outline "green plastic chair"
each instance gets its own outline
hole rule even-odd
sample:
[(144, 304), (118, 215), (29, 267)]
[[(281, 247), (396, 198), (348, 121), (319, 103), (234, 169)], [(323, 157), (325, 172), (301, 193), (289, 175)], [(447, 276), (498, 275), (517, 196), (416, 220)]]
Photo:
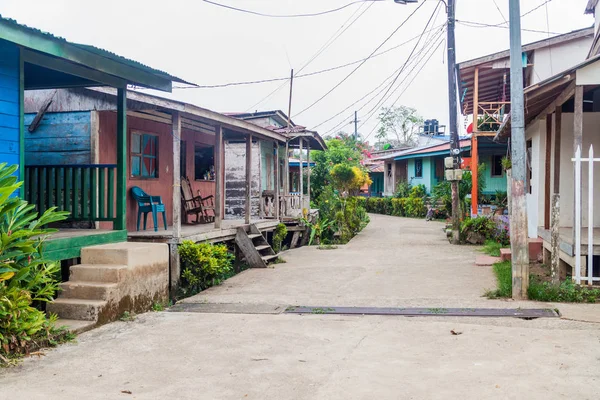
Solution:
[(140, 229), (140, 221), (142, 213), (144, 218), (144, 230), (146, 230), (148, 212), (152, 214), (154, 225), (154, 230), (158, 232), (158, 226), (157, 215), (160, 211), (162, 213), (165, 230), (167, 230), (167, 223), (165, 206), (160, 196), (151, 196), (144, 192), (141, 188), (135, 186), (130, 189), (132, 197), (138, 202), (137, 227), (138, 232)]

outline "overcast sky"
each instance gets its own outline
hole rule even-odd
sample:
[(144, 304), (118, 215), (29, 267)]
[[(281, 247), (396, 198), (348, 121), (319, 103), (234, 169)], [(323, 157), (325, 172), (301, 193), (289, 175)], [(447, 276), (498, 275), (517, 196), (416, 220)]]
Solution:
[[(84, 0), (0, 0), (0, 13), (21, 23), (41, 29), (75, 42), (95, 45), (201, 85), (287, 77), (291, 69), (300, 70), (326, 42), (355, 18), (354, 23), (301, 72), (308, 73), (341, 65), (368, 57), (419, 5), (399, 5), (390, 0), (354, 4), (340, 11), (320, 16), (297, 18), (274, 18), (252, 15), (215, 6), (201, 0), (106, 0), (93, 2)], [(358, 116), (364, 125), (359, 130), (365, 137), (377, 126), (378, 106), (369, 118), (368, 113), (385, 94), (386, 85), (354, 106), (350, 106), (372, 91), (406, 62), (417, 41), (413, 41), (368, 61), (334, 91), (312, 107), (298, 115), (346, 77), (358, 64), (313, 76), (295, 79), (292, 112), (295, 123), (314, 128), (324, 134), (338, 125), (349, 132), (354, 110), (363, 107)], [(394, 85), (384, 106), (394, 103), (414, 107), (426, 119), (436, 118), (445, 124), (448, 119), (445, 42), (438, 41), (435, 29), (425, 35), (396, 84), (406, 79), (396, 91)], [(283, 81), (214, 89), (176, 89), (172, 95), (161, 94), (221, 112), (280, 109), (287, 113), (289, 85)], [(553, 0), (522, 19), (522, 28), (544, 32), (523, 32), (523, 44), (549, 37), (547, 32), (562, 33), (593, 25), (593, 17), (583, 14), (587, 0)], [(508, 48), (508, 29), (500, 27), (470, 27), (458, 22), (456, 32), (458, 62)], [(311, 13), (342, 7), (353, 0), (213, 0), (220, 3), (264, 13), (282, 15)], [(457, 0), (457, 20), (499, 25), (508, 17), (508, 0)], [(434, 0), (427, 1), (381, 48), (382, 52), (420, 35), (438, 3)], [(521, 14), (545, 2), (545, 0), (521, 0)], [(445, 22), (445, 12), (440, 9), (430, 26), (437, 27)], [(318, 125), (348, 107), (346, 111), (326, 124)], [(428, 63), (419, 57), (431, 55)], [(274, 95), (262, 100), (278, 88)]]

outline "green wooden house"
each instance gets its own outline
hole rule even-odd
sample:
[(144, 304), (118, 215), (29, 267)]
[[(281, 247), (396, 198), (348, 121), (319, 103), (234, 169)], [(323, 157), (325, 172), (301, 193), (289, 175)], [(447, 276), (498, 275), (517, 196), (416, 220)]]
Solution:
[[(15, 21), (0, 17), (0, 162), (19, 165), (19, 175), (24, 184), (19, 195), (43, 209), (50, 205), (71, 212), (70, 221), (103, 221), (111, 223), (111, 228), (103, 230), (89, 230), (67, 229), (56, 234), (45, 244), (47, 256), (59, 260), (78, 258), (82, 247), (91, 245), (127, 241), (126, 216), (127, 141), (126, 94), (128, 85), (170, 92), (173, 82), (188, 83), (166, 73), (92, 46), (72, 43), (48, 33), (19, 24)], [(41, 169), (36, 168), (36, 159), (26, 159), (24, 140), (26, 128), (34, 135), (36, 119), (26, 126), (24, 122), (24, 92), (30, 90), (102, 86), (117, 88), (116, 124), (117, 138), (114, 148), (116, 155), (116, 164), (82, 164), (47, 166)], [(43, 106), (38, 112), (39, 120), (45, 111)]]

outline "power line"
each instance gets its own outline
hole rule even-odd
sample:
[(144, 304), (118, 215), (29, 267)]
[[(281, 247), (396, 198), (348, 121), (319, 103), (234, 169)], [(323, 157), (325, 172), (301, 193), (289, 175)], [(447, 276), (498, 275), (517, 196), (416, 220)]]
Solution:
[(542, 7), (547, 5), (551, 0), (546, 0), (546, 1), (523, 14), (521, 15), (521, 19), (522, 18), (537, 10)]
[[(412, 84), (414, 81), (419, 75), (423, 69), (428, 63), (431, 58), (435, 53), (435, 52), (444, 41), (445, 40), (440, 40), (438, 44), (430, 54), (426, 61), (421, 66), (417, 72), (412, 78), (410, 82), (408, 84), (398, 96), (396, 99), (389, 108), (391, 109), (397, 102), (406, 91)], [(377, 127), (377, 124), (363, 140), (365, 141), (370, 137)], [(370, 115), (369, 118), (371, 117)]]
[(508, 22), (498, 5), (496, 1), (497, 0), (493, 0), (493, 2), (497, 10), (503, 19), (505, 24), (508, 24)]
[[(296, 74), (300, 73), (303, 70), (311, 63), (321, 54), (361, 17), (374, 3), (372, 3), (359, 15), (353, 20), (352, 19), (362, 7), (364, 3), (347, 19), (321, 47), (316, 53), (312, 55), (310, 59), (301, 67), (293, 77), (296, 78)], [(250, 110), (254, 108), (262, 103), (267, 100), (284, 87), (285, 87), (287, 83), (290, 78), (285, 78), (284, 82), (266, 96), (250, 107), (246, 111)], [(343, 29), (346, 24), (348, 24), (345, 29)], [(350, 24), (347, 23), (351, 20)]]
[[(460, 20), (456, 19), (455, 21), (463, 25), (475, 28), (482, 28), (489, 27), (498, 28), (509, 29), (509, 27), (502, 24), (489, 24), (476, 22), (472, 21), (468, 21)], [(521, 31), (546, 34), (548, 33), (557, 35), (561, 35), (564, 33), (555, 32), (551, 32), (539, 30), (535, 30), (522, 28)]]
[[(209, 85), (189, 86), (174, 86), (173, 89), (203, 89), (222, 88), (234, 86), (238, 86), (258, 84), (269, 83), (274, 82), (289, 81), (290, 77), (279, 77), (277, 78), (271, 78), (247, 81), (240, 81)], [(359, 63), (369, 58), (362, 58), (360, 59), (343, 64), (316, 71), (300, 74), (294, 74), (294, 78), (301, 78), (313, 76), (345, 68)], [(399, 44), (373, 55), (371, 59), (384, 55), (405, 45), (419, 38), (422, 35), (417, 35)], [(445, 26), (445, 23), (429, 29), (427, 32), (432, 32), (444, 26)]]
[[(407, 64), (406, 61), (397, 75), (388, 87), (386, 91), (381, 98), (373, 108), (367, 113), (371, 113), (374, 110), (378, 108), (380, 104), (382, 104), (386, 99), (386, 97), (400, 76), (404, 70)], [(407, 58), (410, 59), (417, 48), (429, 25), (432, 21), (439, 7), (440, 3), (438, 3), (435, 8), (423, 30), (420, 37)]]
[(321, 101), (341, 85), (355, 73), (365, 63), (402, 28), (405, 24), (426, 2), (422, 2), (392, 33), (381, 43), (377, 47), (372, 53), (338, 83), (323, 95), (314, 102), (305, 108), (295, 115), (295, 117), (300, 115), (313, 107)]
[[(437, 41), (442, 34), (444, 33), (445, 29), (441, 29), (437, 34), (430, 38), (428, 40), (418, 52), (415, 57), (407, 58), (408, 65), (414, 63), (415, 64), (408, 74), (412, 73), (416, 67), (427, 55), (426, 51), (431, 43)], [(313, 129), (337, 117), (381, 88), (401, 70), (403, 66), (400, 66), (379, 84), (379, 85), (343, 110), (313, 128)], [(365, 107), (373, 101), (382, 93), (384, 89), (382, 89), (369, 100), (360, 107), (357, 111), (361, 111)], [(325, 133), (327, 134), (337, 129), (347, 121), (343, 120)], [(400, 84), (401, 85), (405, 82), (407, 78), (404, 78)], [(447, 24), (443, 24), (444, 28)], [(421, 57), (422, 53), (424, 57)]]
[(384, 1), (382, 0), (358, 0), (333, 9), (328, 10), (319, 12), (303, 14), (290, 14), (286, 15), (268, 14), (250, 10), (244, 9), (224, 4), (209, 0), (202, 0), (209, 4), (224, 8), (231, 10), (249, 14), (263, 17), (278, 18), (291, 18), (312, 17), (324, 15), (336, 12), (352, 6), (358, 4), (368, 2), (373, 2)]

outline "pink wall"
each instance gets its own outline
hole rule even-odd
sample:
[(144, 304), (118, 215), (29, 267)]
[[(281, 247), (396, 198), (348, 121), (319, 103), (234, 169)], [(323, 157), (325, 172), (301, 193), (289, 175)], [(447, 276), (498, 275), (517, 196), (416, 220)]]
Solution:
[[(128, 168), (127, 193), (127, 230), (136, 231), (137, 211), (137, 204), (128, 193), (131, 187), (138, 186), (151, 195), (161, 196), (166, 208), (167, 224), (172, 225), (173, 153), (172, 125), (136, 117), (128, 116), (127, 123), (127, 134), (128, 148), (130, 148), (131, 132), (140, 132), (158, 135), (158, 178), (149, 179), (131, 178), (130, 163), (129, 157), (127, 161)], [(186, 163), (188, 176), (192, 182), (193, 191), (201, 190), (202, 196), (215, 195), (215, 182), (194, 181), (194, 143), (215, 144), (215, 136), (200, 133), (182, 128), (182, 140), (186, 141), (186, 150), (187, 156)], [(104, 164), (116, 164), (116, 112), (99, 112), (99, 163)], [(152, 218), (149, 214), (147, 229), (154, 229)], [(161, 215), (159, 215), (159, 229), (164, 229)], [(110, 224), (101, 223), (101, 227), (110, 228)]]

